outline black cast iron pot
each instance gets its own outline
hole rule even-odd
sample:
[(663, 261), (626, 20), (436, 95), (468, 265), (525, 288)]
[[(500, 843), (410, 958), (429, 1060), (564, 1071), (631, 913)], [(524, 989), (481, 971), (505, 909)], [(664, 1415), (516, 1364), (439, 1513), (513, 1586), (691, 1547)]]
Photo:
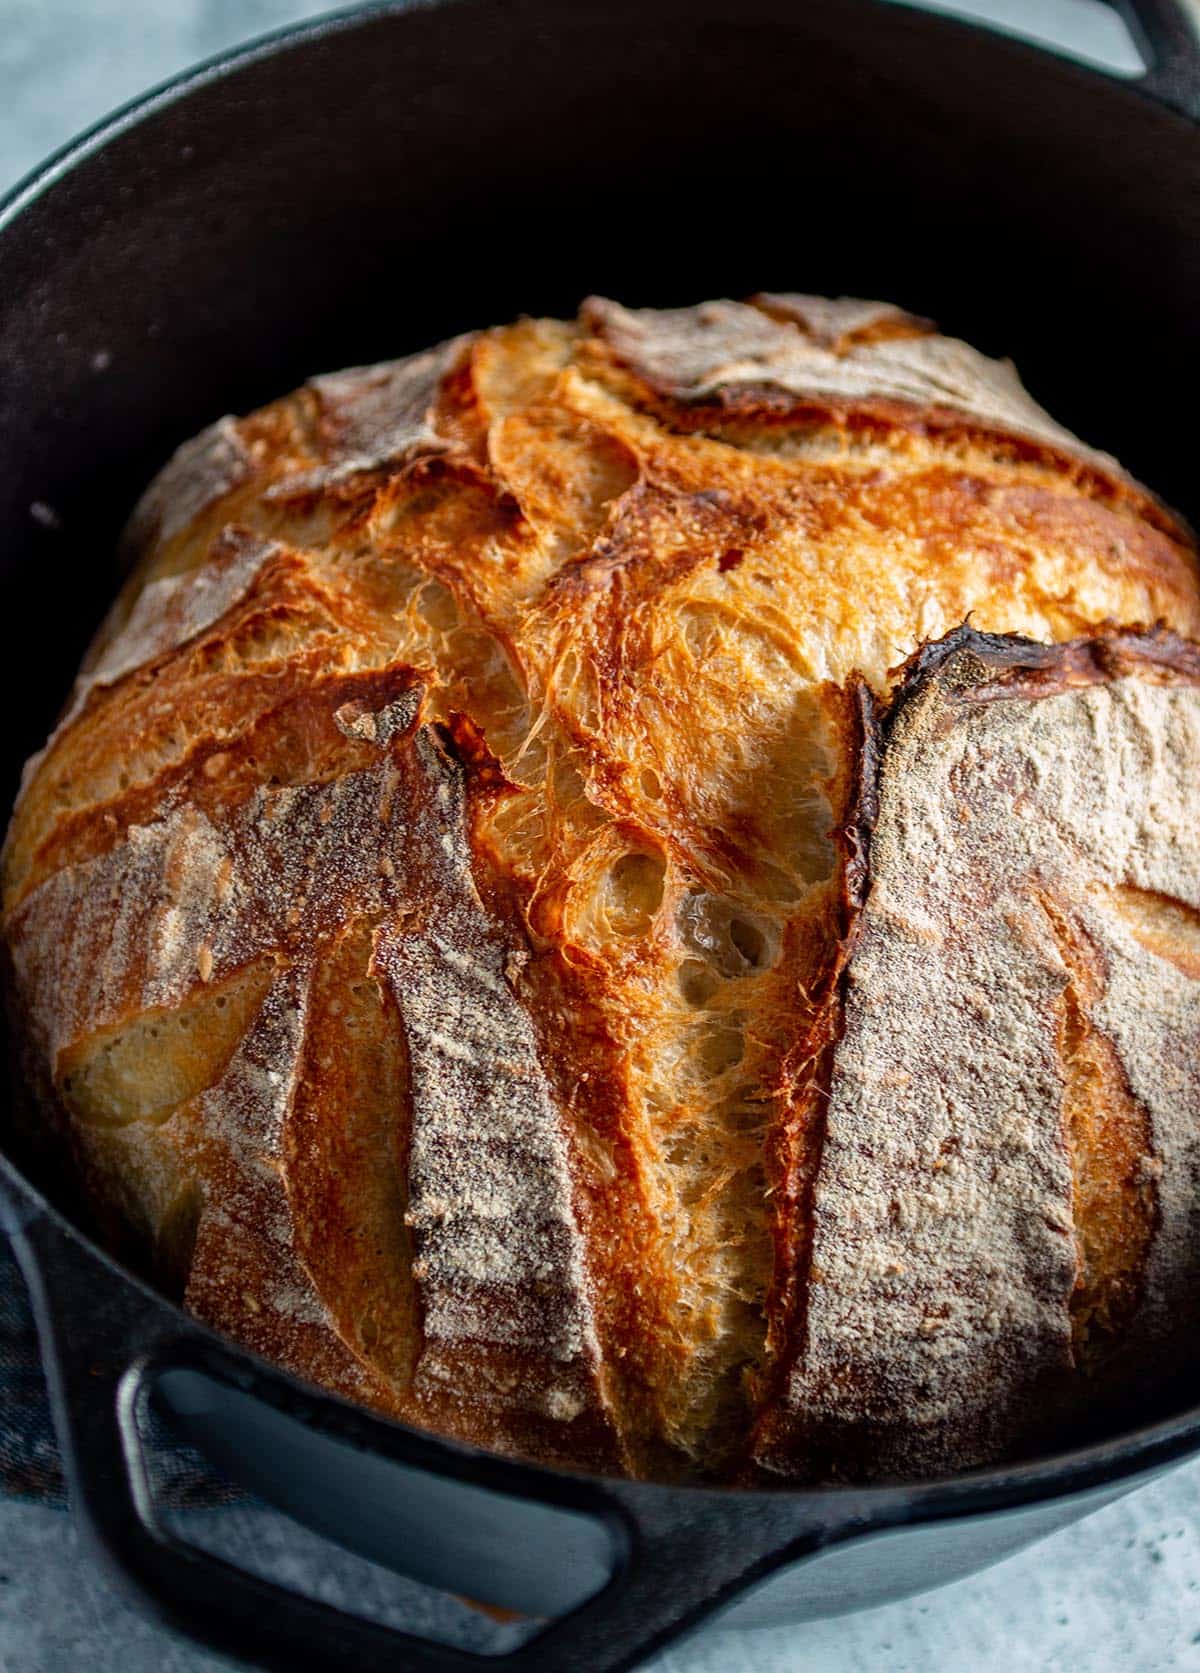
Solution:
[[(388, 357), (518, 312), (568, 313), (592, 290), (642, 305), (782, 288), (888, 297), (1017, 362), (1044, 403), (1195, 516), (1195, 419), (1187, 400), (1200, 368), (1200, 56), (1179, 4), (1141, 0), (1130, 17), (1152, 69), (1126, 84), (976, 29), (864, 0), (443, 0), (362, 11), (299, 29), (192, 73), (117, 116), (53, 161), (0, 208), (0, 588), (5, 626), (2, 777), (11, 791), (21, 759), (43, 739), (113, 582), (109, 553), (138, 488), (176, 443), (222, 412), (246, 410), (323, 369)], [(263, 1496), (348, 1546), (416, 1578), (555, 1621), (502, 1664), (519, 1670), (624, 1668), (731, 1602), (739, 1620), (797, 1620), (882, 1602), (974, 1570), (1125, 1492), (1200, 1447), (1200, 1412), (1186, 1391), (1144, 1427), (1065, 1455), (921, 1486), (753, 1493), (600, 1482), (506, 1462), (384, 1422), (298, 1383), (206, 1331), (108, 1259), (8, 1160), (0, 1158), (0, 1209), (32, 1288), (76, 1515), (96, 1548), (147, 1602), (195, 1637), (275, 1668), (464, 1669), (477, 1659), (340, 1613), (232, 1568), (169, 1534), (153, 1501), (138, 1419), (152, 1393), (213, 1459)]]

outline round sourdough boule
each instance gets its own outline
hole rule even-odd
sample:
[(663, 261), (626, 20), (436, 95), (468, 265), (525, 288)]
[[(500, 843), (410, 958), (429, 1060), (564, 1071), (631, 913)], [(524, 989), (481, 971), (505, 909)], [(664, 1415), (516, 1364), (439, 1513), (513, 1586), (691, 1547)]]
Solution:
[(214, 1326), (296, 1372), (414, 1423), (535, 1459), (648, 1475), (797, 1480), (942, 1471), (1021, 1451), (1178, 1340), (1188, 1308), (1200, 1094), (1200, 851), (1187, 806), (1200, 756), (1200, 588), (1191, 534), (1116, 464), (1059, 429), (1002, 366), (886, 305), (776, 295), (657, 313), (591, 300), (574, 323), (523, 321), (392, 363), (323, 377), (247, 419), (225, 419), (181, 449), (142, 499), (127, 533), (133, 575), (94, 645), (62, 723), (27, 772), (5, 849), (3, 936), (31, 1128), (70, 1154), (102, 1233)]

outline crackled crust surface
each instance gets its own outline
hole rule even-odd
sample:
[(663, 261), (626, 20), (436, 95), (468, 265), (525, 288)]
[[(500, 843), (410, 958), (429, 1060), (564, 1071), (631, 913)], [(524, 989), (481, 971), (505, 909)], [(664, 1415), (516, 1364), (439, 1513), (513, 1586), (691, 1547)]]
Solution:
[[(1080, 1365), (1114, 1367), (1163, 1334), (1187, 1275), (1191, 1156), (1154, 1075), (1191, 1022), (1196, 959), (1190, 847), (1146, 847), (1128, 763), (1154, 760), (1153, 818), (1179, 794), (1197, 743), (1185, 720), (1192, 664), (1097, 632), (1104, 623), (1200, 636), (1196, 552), (1189, 532), (1113, 461), (1061, 430), (1003, 366), (885, 304), (770, 295), (654, 313), (593, 298), (574, 322), (524, 321), (382, 365), (329, 374), (249, 418), (223, 420), (182, 449), (143, 498), (125, 539), (135, 572), (98, 636), (56, 733), (28, 769), (3, 856), (8, 991), (41, 1128), (69, 1150), (106, 1234), (221, 1329), (306, 1375), (422, 1425), (522, 1455), (633, 1473), (797, 1476), (941, 1469), (1022, 1445), (1030, 1388), (1050, 1377), (1068, 1404)], [(906, 1187), (955, 1127), (894, 1085), (867, 1100), (852, 1090), (881, 1075), (880, 1016), (927, 1053), (928, 1006), (877, 906), (902, 886), (897, 800), (920, 785), (914, 844), (950, 827), (958, 740), (1037, 714), (1039, 761), (1073, 762), (1112, 842), (1085, 864), (1052, 819), (1054, 866), (1034, 841), (1040, 816), (977, 853), (924, 912), (976, 911), (983, 860), (1015, 899), (1035, 858), (1045, 904), (989, 920), (933, 958), (949, 1016), (1023, 968), (1020, 1085), (990, 1075), (987, 1107), (957, 1091), (967, 1134), (1021, 1105), (1031, 1142), (977, 1177), (959, 1157), (936, 1174), (946, 1212), (891, 1225), (892, 1175), (874, 1169), (869, 1122), (887, 1125), (888, 1167)], [(1040, 641), (1003, 673), (988, 640), (895, 676), (898, 660), (970, 619), (976, 630)], [(950, 1324), (929, 1332), (927, 1294), (876, 1268), (897, 1241), (917, 1257)], [(947, 1254), (949, 1224), (972, 1228), (969, 1282)], [(979, 790), (978, 828), (1006, 832), (1004, 804)], [(1188, 1059), (1171, 1108), (1191, 1110)], [(974, 1045), (996, 1046), (981, 1008)]]

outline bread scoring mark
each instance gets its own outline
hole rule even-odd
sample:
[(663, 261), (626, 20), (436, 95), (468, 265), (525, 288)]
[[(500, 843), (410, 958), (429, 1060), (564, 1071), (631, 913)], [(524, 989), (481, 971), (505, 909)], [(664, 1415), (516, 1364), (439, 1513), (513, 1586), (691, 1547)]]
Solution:
[[(376, 747), (379, 764), (324, 783), (257, 787), (228, 808), (188, 805), (150, 826), (131, 826), (110, 851), (57, 873), (26, 896), (13, 929), (14, 954), (43, 1052), (52, 1063), (81, 1036), (150, 1011), (187, 1005), (199, 987), (221, 983), (255, 960), (273, 956), (282, 969), (226, 1072), (197, 1102), (200, 1124), (227, 1189), (208, 1199), (201, 1215), (187, 1299), (204, 1316), (221, 1323), (235, 1280), (256, 1298), (277, 1353), (289, 1327), (325, 1319), (311, 1282), (298, 1278), (280, 1169), (281, 1138), (303, 1043), (303, 1021), (313, 963), (351, 915), (378, 919), (378, 962), (396, 996), (408, 1042), (413, 1100), (409, 1218), (415, 1230), (426, 1349), (417, 1371), (418, 1392), (440, 1394), (460, 1359), (490, 1344), (521, 1355), (520, 1388), (504, 1378), (502, 1398), (554, 1422), (570, 1422), (597, 1406), (598, 1355), (560, 1121), (537, 1062), (531, 1025), (503, 979), (507, 944), (492, 932), (474, 884), (466, 835), (464, 777), (425, 727), (410, 741), (419, 704), (413, 691), (374, 709), (341, 693), (376, 681), (342, 681), (327, 697), (338, 731)], [(247, 1247), (262, 1237), (280, 1264), (275, 1272)], [(424, 933), (407, 926), (414, 911), (430, 919)]]
[(320, 465), (287, 476), (266, 490), (264, 500), (275, 501), (332, 489), (363, 475), (400, 467), (418, 456), (448, 451), (453, 445), (438, 433), (433, 414), (442, 382), (458, 362), (471, 339), (462, 337), (404, 359), (350, 369), (313, 378), (308, 385), (318, 404), (317, 437), (324, 461)]
[(375, 925), (369, 917), (353, 920), (320, 960), (310, 986), (303, 1054), (281, 1144), (289, 1205), (298, 1255), (341, 1337), (363, 1366), (392, 1392), (389, 1404), (395, 1409), (395, 1390), (410, 1388), (416, 1336), (411, 1237), (405, 1225), (409, 1095), (407, 1062), (397, 1009), (368, 971)]
[(372, 1384), (341, 1343), (299, 1257), (281, 1162), (281, 1139), (296, 1090), (308, 1009), (311, 968), (298, 964), (282, 971), (273, 981), (256, 1016), (220, 1080), (196, 1100), (193, 1125), (204, 1160), (204, 1189), (184, 1298), (189, 1309), (216, 1328), (234, 1331), (245, 1345), (307, 1376), (315, 1375), (357, 1398), (372, 1398)]
[(171, 1114), (217, 1080), (261, 1006), (271, 979), (269, 960), (248, 966), (220, 985), (206, 985), (187, 1006), (146, 1011), (103, 1032), (86, 1036), (77, 1047), (65, 1049), (59, 1064), (61, 1091), (77, 1120), (97, 1128), (117, 1128), (132, 1123), (158, 1124), (169, 1119)]
[(1070, 454), (1105, 473), (1123, 477), (1115, 460), (1090, 448), (1058, 424), (1027, 394), (1011, 362), (991, 360), (961, 341), (918, 330), (907, 334), (873, 335), (861, 328), (888, 320), (896, 313), (879, 304), (843, 300), (814, 315), (811, 298), (777, 295), (764, 299), (764, 308), (723, 300), (688, 308), (632, 311), (603, 298), (590, 298), (584, 308), (584, 321), (608, 344), (618, 361), (628, 366), (660, 395), (699, 403), (728, 390), (769, 386), (801, 399), (842, 403), (897, 402), (913, 409), (939, 408), (1000, 434), (1009, 433)]
[[(142, 733), (145, 777), (131, 783), (122, 761), (108, 763), (107, 783), (100, 773), (82, 788), (93, 791), (90, 802), (81, 793), (81, 779), (91, 763), (79, 763), (79, 735), (72, 733), (66, 762), (59, 760), (58, 817), (21, 874), (10, 859), (9, 882), (13, 903), (47, 876), (108, 851), (130, 826), (153, 824), (188, 802), (203, 810), (223, 807), (255, 790), (263, 779), (262, 761), (271, 762), (270, 777), (277, 783), (316, 782), (365, 757), (363, 749), (346, 750), (346, 734), (328, 706), (341, 701), (346, 715), (356, 715), (365, 701), (381, 701), (418, 678), (417, 671), (396, 663), (368, 675), (328, 674), (310, 659), (286, 668), (240, 673), (221, 683), (221, 731), (207, 731), (168, 711), (171, 730), (156, 760)], [(110, 736), (120, 737), (123, 721), (132, 728), (143, 690), (105, 714)], [(196, 720), (195, 702), (186, 720)]]
[(424, 1340), (414, 1379), (418, 1394), (440, 1399), (453, 1388), (464, 1401), (527, 1408), (554, 1421), (568, 1422), (599, 1406), (599, 1354), (561, 1120), (539, 1064), (531, 1021), (504, 979), (510, 947), (489, 921), (475, 886), (465, 824), (464, 774), (427, 727), (417, 734), (416, 759), (429, 789), (410, 828), (412, 863), (421, 872), (416, 923), (385, 919), (376, 933), (374, 967), (386, 982), (402, 1017), (410, 1064), (411, 1110), (407, 1222), (413, 1234)]
[(1200, 909), (1152, 890), (1138, 888), (1132, 885), (1120, 885), (1107, 892), (1104, 902), (1126, 925), (1136, 940), (1148, 951), (1175, 964), (1186, 975), (1200, 980)]
[(352, 774), (327, 785), (259, 789), (227, 817), (213, 819), (188, 804), (150, 826), (132, 826), (111, 850), (78, 866), (66, 867), (29, 893), (14, 916), (11, 933), (35, 1024), (52, 1059), (85, 1029), (109, 1027), (130, 1012), (181, 1004), (199, 980), (202, 948), (211, 981), (220, 982), (243, 964), (275, 949), (295, 950), (331, 932), (351, 906), (379, 894), (379, 826), (386, 824), (391, 776), (385, 771)]
[[(125, 823), (114, 813), (107, 847), (55, 872), (30, 891), (5, 923), (33, 1028), (53, 1065), (63, 1047), (136, 1013), (182, 1003), (198, 985), (217, 984), (258, 957), (277, 954), (294, 961), (336, 931), (351, 911), (369, 911), (391, 885), (379, 861), (390, 852), (392, 826), (404, 814), (393, 756), (402, 740), (392, 727), (390, 748), (375, 748), (343, 736), (333, 717), (349, 704), (376, 701), (378, 729), (413, 708), (406, 698), (413, 672), (401, 663), (387, 670), (331, 678), (314, 686), (305, 716), (284, 705), (226, 753), (219, 774), (210, 774), (204, 753), (177, 779), (175, 806), (156, 820)], [(320, 780), (304, 781), (312, 767), (320, 767)], [(298, 731), (311, 754), (297, 753)], [(134, 791), (128, 798), (138, 807), (145, 799)]]
[(1148, 1253), (1159, 1225), (1154, 1181), (1158, 1172), (1149, 1113), (1133, 1095), (1116, 1048), (1096, 1024), (1095, 1009), (1105, 990), (1108, 965), (1080, 922), (1067, 916), (1053, 897), (1042, 890), (1036, 896), (1051, 925), (1068, 976), (1058, 1008), (1058, 1049), (1064, 1072), (1064, 1118), (1073, 1176), (1074, 1222), (1080, 1267), (1071, 1304), (1076, 1355), (1093, 1371), (1121, 1338), (1141, 1300)]
[[(1038, 1374), (1072, 1364), (1067, 1302), (1075, 1280), (1070, 1171), (1059, 1114), (1063, 1090), (1050, 1015), (1062, 987), (1062, 966), (1051, 938), (1034, 918), (1009, 865), (994, 882), (986, 867), (1003, 830), (972, 801), (970, 818), (955, 823), (946, 779), (964, 751), (937, 738), (933, 715), (923, 715), (885, 757), (871, 863), (871, 891), (848, 970), (842, 1035), (834, 1050), (823, 1148), (815, 1183), (813, 1238), (803, 1342), (786, 1393), (782, 1451), (818, 1474), (839, 1453), (867, 1472), (908, 1473), (985, 1458), (1002, 1446)], [(771, 1442), (760, 1444), (764, 1463), (774, 1461)], [(997, 1028), (1003, 1031), (1004, 1052), (993, 1051)], [(985, 755), (980, 776), (995, 766)]]
[(142, 667), (177, 650), (207, 631), (246, 596), (271, 558), (282, 555), (284, 548), (245, 529), (228, 528), (203, 565), (179, 575), (151, 581), (141, 590), (125, 624), (106, 645), (78, 683), (72, 713), (77, 712), (93, 689), (112, 685)]
[[(1144, 1276), (1144, 1301), (1121, 1348), (1130, 1379), (1144, 1373), (1145, 1355), (1153, 1354), (1159, 1376), (1190, 1367), (1200, 1282), (1200, 976), (1195, 960), (1195, 918), (1200, 907), (1200, 828), (1195, 817), (1196, 765), (1200, 758), (1200, 654), (1188, 647), (1177, 684), (1166, 684), (1170, 666), (1165, 656), (1142, 677), (1114, 683), (1123, 700), (1089, 715), (1090, 723), (1117, 761), (1124, 794), (1088, 821), (1088, 806), (1073, 802), (1059, 776), (1053, 787), (1058, 819), (1077, 843), (1090, 839), (1099, 860), (1100, 886), (1090, 896), (1084, 922), (1105, 953), (1105, 991), (1095, 1011), (1096, 1024), (1112, 1042), (1133, 1095), (1149, 1114), (1152, 1142), (1142, 1185), (1156, 1197), (1158, 1221)], [(1091, 799), (1102, 787), (1089, 783), (1084, 792)], [(1136, 897), (1142, 911), (1130, 911)]]

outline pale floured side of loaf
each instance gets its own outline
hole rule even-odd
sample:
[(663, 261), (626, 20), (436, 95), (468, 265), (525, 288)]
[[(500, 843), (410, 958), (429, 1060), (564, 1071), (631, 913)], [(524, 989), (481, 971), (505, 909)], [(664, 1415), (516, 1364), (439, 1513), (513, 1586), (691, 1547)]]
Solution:
[[(138, 567), (94, 645), (60, 727), (28, 770), (4, 852), (4, 933), (11, 1003), (43, 1121), (71, 1146), (100, 1220), (215, 1325), (298, 1370), (414, 1422), (528, 1456), (655, 1474), (740, 1472), (764, 1402), (778, 1413), (808, 1290), (812, 1182), (821, 1173), (833, 1224), (836, 1156), (805, 1099), (805, 1057), (840, 1028), (839, 974), (857, 919), (876, 737), (866, 692), (886, 701), (896, 661), (963, 623), (1055, 644), (1115, 623), (1200, 636), (1196, 551), (1189, 531), (1110, 460), (1060, 429), (1002, 366), (886, 304), (774, 295), (659, 312), (592, 301), (574, 322), (524, 321), (378, 366), (328, 374), (248, 418), (225, 419), (179, 452), (142, 501), (125, 544)], [(1128, 1289), (1157, 1295), (1174, 1263), (1100, 1165), (1111, 1131), (1154, 1168), (1166, 1228), (1171, 1163), (1143, 1138), (1152, 1114), (1133, 1072), (1120, 1102), (1126, 1006), (1071, 918), (1060, 935), (1079, 972), (1047, 1043), (1055, 971), (1028, 998), (1047, 1088), (1068, 1045), (1065, 1105), (1075, 1141), (1039, 1143), (1009, 1174), (992, 1245), (1017, 1258), (1018, 1201), (1051, 1202), (1096, 1272), (1128, 1245)], [(1083, 1339), (1152, 1328), (1114, 1280), (1062, 1327), (1049, 1234), (1019, 1255), (1046, 1283), (1024, 1299), (1032, 1362), (1075, 1356)], [(829, 1464), (802, 1420), (825, 1396), (816, 1363), (769, 1449), (777, 1467), (812, 1472)], [(1137, 946), (1175, 934), (1175, 884), (1134, 881), (1114, 906)], [(997, 1355), (997, 1389), (1021, 1382)]]
[[(1115, 1351), (1185, 1357), (1197, 1315), (1197, 1213), (1200, 1191), (1200, 851), (1193, 805), (1200, 750), (1200, 654), (1176, 641), (1117, 636), (1056, 651), (963, 632), (921, 661), (897, 694), (883, 750), (867, 889), (838, 999), (839, 1033), (822, 1090), (824, 1139), (813, 1191), (810, 1265), (792, 1371), (760, 1442), (760, 1455), (785, 1467), (910, 1474), (986, 1461), (1037, 1429), (1075, 1369), (1098, 1374)], [(1111, 1215), (1119, 1233), (1093, 1245), (1093, 1222)], [(1088, 1110), (1076, 1109), (1082, 1073)]]

